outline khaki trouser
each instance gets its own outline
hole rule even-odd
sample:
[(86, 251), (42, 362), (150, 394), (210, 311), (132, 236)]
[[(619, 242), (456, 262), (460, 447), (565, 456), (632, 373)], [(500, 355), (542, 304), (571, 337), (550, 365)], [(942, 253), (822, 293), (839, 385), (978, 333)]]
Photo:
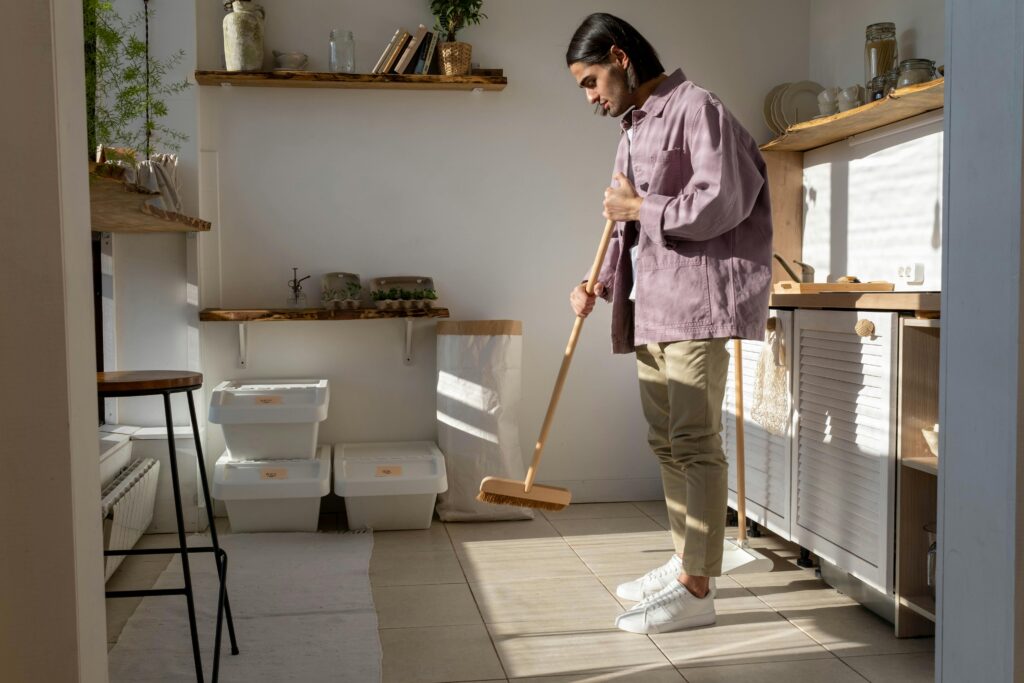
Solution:
[(664, 492), (675, 550), (683, 557), (683, 569), (688, 574), (698, 576), (719, 576), (721, 571), (727, 501), (728, 467), (721, 441), (722, 408), (729, 361), (725, 338), (650, 344), (636, 348), (641, 399), (644, 413), (649, 425), (649, 443), (660, 462)]

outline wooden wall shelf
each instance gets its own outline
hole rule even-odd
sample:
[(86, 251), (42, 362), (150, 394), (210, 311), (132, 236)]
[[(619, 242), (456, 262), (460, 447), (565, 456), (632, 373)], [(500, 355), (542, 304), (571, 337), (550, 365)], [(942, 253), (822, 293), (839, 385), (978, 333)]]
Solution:
[(91, 230), (97, 232), (140, 233), (175, 232), (195, 232), (208, 231), (212, 228), (210, 222), (192, 217), (151, 207), (144, 202), (156, 196), (132, 191), (126, 188), (124, 182), (118, 179), (104, 177), (89, 173)]
[(254, 87), (372, 89), (420, 90), (501, 91), (507, 86), (507, 77), (473, 76), (356, 74), (321, 72), (289, 71), (249, 72), (235, 72), (204, 70), (197, 70), (194, 75), (199, 85), (224, 85)]
[(887, 97), (841, 113), (796, 124), (790, 127), (780, 136), (760, 147), (764, 151), (805, 151), (826, 145), (933, 110), (940, 109), (944, 106), (944, 77), (929, 82), (910, 86), (892, 91)]
[(902, 459), (903, 465), (938, 477), (938, 458), (934, 456), (920, 456), (918, 457), (906, 457)]
[(381, 310), (376, 308), (337, 310), (331, 310), (319, 308), (289, 309), (226, 309), (210, 308), (201, 310), (199, 317), (200, 321), (211, 322), (231, 322), (235, 323), (281, 321), (330, 321), (413, 318), (448, 318), (450, 314), (448, 308)]

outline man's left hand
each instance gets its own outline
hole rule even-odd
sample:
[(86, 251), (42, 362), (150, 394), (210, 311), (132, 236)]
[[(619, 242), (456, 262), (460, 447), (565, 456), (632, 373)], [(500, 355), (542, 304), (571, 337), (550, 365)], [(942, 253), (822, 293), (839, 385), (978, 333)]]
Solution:
[(606, 219), (617, 221), (634, 221), (639, 219), (640, 207), (643, 201), (637, 194), (633, 186), (625, 175), (620, 172), (615, 174), (613, 181), (618, 183), (618, 187), (607, 187), (604, 193), (604, 210), (603, 214)]

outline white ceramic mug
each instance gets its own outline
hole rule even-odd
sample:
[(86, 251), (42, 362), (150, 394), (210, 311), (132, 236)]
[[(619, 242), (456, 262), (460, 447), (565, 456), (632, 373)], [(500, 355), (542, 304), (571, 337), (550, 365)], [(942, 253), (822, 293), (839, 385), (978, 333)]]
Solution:
[(843, 112), (859, 106), (863, 103), (863, 87), (858, 84), (842, 89), (839, 93), (837, 99), (839, 112)]
[(817, 97), (818, 106), (820, 114), (824, 116), (827, 115), (835, 114), (837, 110), (837, 101), (840, 90), (840, 88), (834, 86), (825, 89), (820, 92)]

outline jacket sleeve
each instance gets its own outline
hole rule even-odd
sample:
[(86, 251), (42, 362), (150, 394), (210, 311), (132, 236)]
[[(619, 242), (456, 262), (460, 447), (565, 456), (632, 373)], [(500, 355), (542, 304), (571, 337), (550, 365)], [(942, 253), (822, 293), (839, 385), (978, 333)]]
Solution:
[[(614, 225), (612, 234), (604, 260), (598, 272), (598, 282), (604, 286), (605, 292), (602, 298), (610, 302), (612, 298), (616, 275), (616, 270), (622, 248), (622, 238), (624, 231), (624, 223), (618, 222)], [(628, 143), (625, 135), (622, 135), (615, 159), (612, 176), (619, 172), (627, 175)], [(590, 274), (588, 269), (581, 279), (581, 283), (585, 285)], [(601, 233), (596, 233), (599, 239)], [(596, 249), (596, 240), (594, 244)]]
[(678, 195), (670, 196), (648, 193), (640, 208), (640, 227), (658, 243), (674, 240), (702, 241), (712, 239), (733, 229), (748, 217), (764, 184), (763, 177), (746, 149), (741, 146), (736, 124), (719, 102), (710, 102), (702, 107), (694, 118), (688, 122), (685, 134), (693, 175)]

